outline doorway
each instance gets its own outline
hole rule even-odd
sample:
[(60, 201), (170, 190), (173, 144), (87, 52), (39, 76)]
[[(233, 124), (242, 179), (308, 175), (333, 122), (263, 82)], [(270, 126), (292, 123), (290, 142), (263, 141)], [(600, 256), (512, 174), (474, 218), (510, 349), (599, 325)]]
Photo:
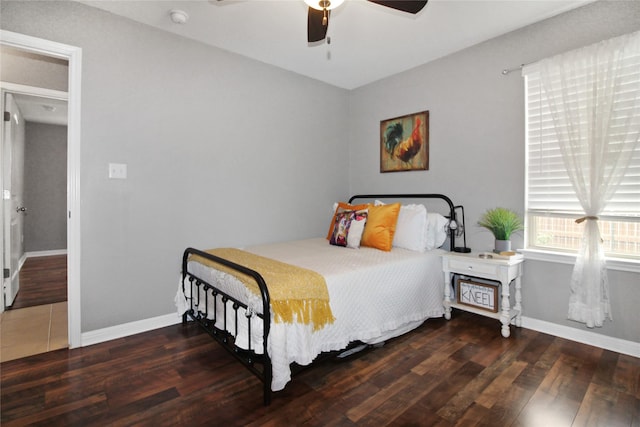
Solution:
[[(2, 82), (2, 95), (9, 120), (5, 120), (4, 145), (4, 164), (5, 190), (10, 199), (5, 201), (7, 210), (5, 232), (5, 257), (10, 273), (5, 285), (5, 312), (0, 315), (2, 342), (0, 357), (1, 362), (68, 347), (66, 207), (67, 167), (67, 93)], [(46, 57), (30, 55), (29, 62), (17, 51), (2, 46), (0, 54), (16, 68), (38, 68), (40, 61), (53, 61)], [(67, 62), (55, 59), (54, 65), (63, 76), (64, 89), (66, 89)]]
[[(41, 88), (0, 81), (0, 87), (5, 114), (3, 141), (3, 167), (5, 206), (4, 239), (5, 280), (4, 289), (5, 307), (12, 306), (20, 288), (19, 272), (27, 256), (66, 254), (67, 244), (66, 216), (67, 160), (67, 92)], [(0, 53), (10, 62), (19, 63), (20, 53), (3, 47)], [(25, 62), (24, 66), (37, 67), (38, 63)], [(59, 67), (60, 71), (66, 73), (66, 62)]]
[[(80, 103), (81, 49), (79, 48), (4, 30), (0, 30), (0, 45), (39, 55), (68, 60), (68, 104), (67, 171), (66, 218), (67, 226), (67, 302), (68, 310), (67, 317), (68, 339), (70, 348), (82, 346), (81, 326), (80, 285), (80, 190), (79, 186), (80, 168)], [(0, 262), (3, 272), (8, 268), (5, 261), (5, 256), (1, 256)], [(7, 208), (1, 210), (3, 225), (7, 220)], [(0, 312), (4, 307), (4, 292), (0, 292), (1, 297)], [(0, 177), (3, 189), (5, 189), (4, 170)], [(7, 205), (7, 200), (3, 197), (3, 205)], [(3, 285), (8, 284), (5, 277)], [(4, 191), (3, 196), (8, 196)]]

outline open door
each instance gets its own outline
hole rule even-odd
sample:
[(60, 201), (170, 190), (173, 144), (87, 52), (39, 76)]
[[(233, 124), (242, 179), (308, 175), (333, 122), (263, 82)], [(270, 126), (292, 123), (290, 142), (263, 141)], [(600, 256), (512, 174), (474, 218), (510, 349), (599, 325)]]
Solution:
[(4, 217), (5, 218), (3, 243), (4, 263), (3, 286), (5, 307), (12, 306), (19, 289), (19, 263), (24, 254), (23, 234), (24, 216), (26, 209), (23, 204), (24, 161), (25, 123), (12, 95), (3, 92), (4, 117), (3, 136), (3, 195)]

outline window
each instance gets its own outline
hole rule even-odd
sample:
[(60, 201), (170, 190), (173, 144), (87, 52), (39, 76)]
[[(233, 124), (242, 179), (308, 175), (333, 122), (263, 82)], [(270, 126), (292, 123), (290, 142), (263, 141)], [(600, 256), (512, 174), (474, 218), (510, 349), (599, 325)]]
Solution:
[[(578, 251), (583, 234), (584, 223), (576, 224), (575, 219), (584, 216), (584, 212), (576, 196), (564, 163), (551, 110), (543, 89), (539, 71), (535, 64), (525, 68), (526, 132), (526, 202), (527, 248), (554, 251)], [(636, 148), (630, 155), (630, 164), (618, 189), (600, 216), (598, 223), (606, 256), (640, 259), (640, 149)], [(634, 52), (625, 54), (623, 80), (613, 89), (620, 91), (619, 101), (612, 106), (611, 128), (620, 129), (619, 137), (624, 138), (623, 132), (627, 129), (625, 110), (638, 103), (640, 96), (640, 54)], [(584, 102), (585, 94), (573, 89), (571, 101), (579, 105)], [(593, 72), (586, 64), (581, 72), (586, 74)], [(576, 81), (582, 77), (579, 73), (572, 77)], [(571, 86), (575, 82), (569, 81), (562, 83)], [(617, 143), (614, 136), (611, 143)]]

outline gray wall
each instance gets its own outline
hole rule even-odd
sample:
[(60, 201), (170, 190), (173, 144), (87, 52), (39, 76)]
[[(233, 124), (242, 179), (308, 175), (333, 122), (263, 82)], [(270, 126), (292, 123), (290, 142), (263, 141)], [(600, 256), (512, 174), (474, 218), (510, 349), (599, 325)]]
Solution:
[[(468, 245), (475, 250), (487, 250), (493, 247), (493, 236), (475, 225), (481, 213), (494, 206), (503, 206), (524, 213), (524, 82), (519, 71), (503, 77), (501, 70), (536, 61), (552, 55), (640, 29), (640, 1), (611, 1), (594, 3), (489, 41), (425, 65), (352, 91), (350, 98), (351, 193), (376, 191), (443, 192), (465, 207)], [(379, 174), (378, 124), (380, 120), (423, 110), (430, 110), (430, 171)], [(534, 261), (526, 261), (523, 287), (524, 314), (532, 318), (583, 329), (582, 325), (567, 320), (571, 265)], [(639, 274), (616, 271), (609, 272), (614, 320), (595, 332), (640, 343)], [(523, 235), (513, 237), (514, 247), (523, 247)]]
[[(176, 292), (182, 251), (186, 246), (211, 247), (275, 241), (316, 236), (326, 232), (327, 210), (333, 201), (347, 196), (348, 92), (253, 60), (175, 36), (75, 2), (1, 1), (0, 18), (1, 28), (82, 48), (81, 218), (81, 328), (84, 332), (175, 312), (173, 299)], [(107, 169), (110, 162), (128, 164), (128, 180), (108, 180)]]
[(27, 122), (25, 132), (25, 190), (24, 195), (27, 212), (24, 222), (24, 233), (25, 251), (30, 252), (67, 249), (66, 219), (67, 201), (66, 197), (67, 185), (67, 127), (47, 124)]

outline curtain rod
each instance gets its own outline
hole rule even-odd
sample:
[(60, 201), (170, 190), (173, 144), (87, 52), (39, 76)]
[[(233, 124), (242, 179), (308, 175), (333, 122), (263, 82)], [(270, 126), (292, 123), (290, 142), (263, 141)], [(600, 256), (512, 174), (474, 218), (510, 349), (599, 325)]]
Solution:
[(507, 75), (512, 72), (516, 71), (521, 70), (526, 66), (530, 64), (531, 63), (523, 63), (517, 67), (505, 69), (504, 68), (501, 72), (502, 75)]

